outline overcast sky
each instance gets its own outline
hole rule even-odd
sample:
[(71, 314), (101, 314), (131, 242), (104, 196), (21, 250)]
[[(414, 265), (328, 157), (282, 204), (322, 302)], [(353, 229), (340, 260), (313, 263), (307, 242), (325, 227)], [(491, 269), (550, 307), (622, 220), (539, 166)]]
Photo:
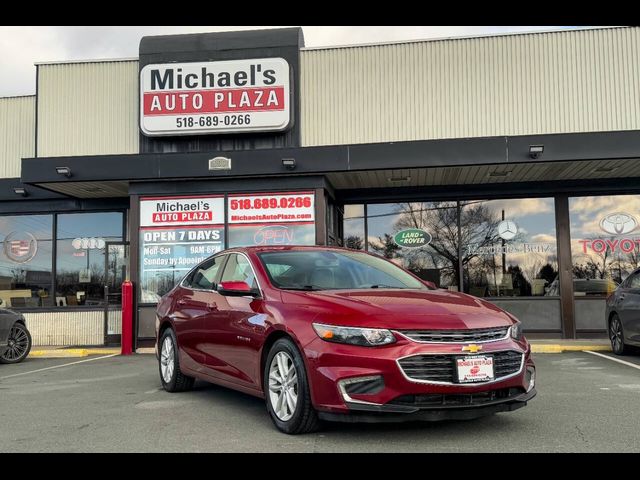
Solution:
[[(0, 26), (0, 96), (30, 95), (35, 93), (35, 62), (66, 61), (66, 60), (137, 57), (140, 38), (146, 35), (155, 35), (200, 32), (225, 31), (277, 27), (251, 26), (84, 26)], [(559, 26), (378, 26), (303, 26), (306, 47), (312, 47), (449, 37), (524, 31), (554, 30), (576, 28)]]

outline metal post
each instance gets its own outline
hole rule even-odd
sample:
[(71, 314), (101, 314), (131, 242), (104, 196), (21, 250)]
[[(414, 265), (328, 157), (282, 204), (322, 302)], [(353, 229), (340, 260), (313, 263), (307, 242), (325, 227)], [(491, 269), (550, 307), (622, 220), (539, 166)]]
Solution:
[(457, 224), (458, 246), (458, 265), (459, 279), (458, 292), (464, 292), (464, 278), (463, 257), (463, 253), (461, 221), (462, 221), (461, 216), (462, 209), (461, 206), (460, 201), (457, 201)]
[(122, 322), (121, 345), (121, 355), (128, 355), (132, 354), (133, 338), (133, 283), (126, 279), (122, 284)]

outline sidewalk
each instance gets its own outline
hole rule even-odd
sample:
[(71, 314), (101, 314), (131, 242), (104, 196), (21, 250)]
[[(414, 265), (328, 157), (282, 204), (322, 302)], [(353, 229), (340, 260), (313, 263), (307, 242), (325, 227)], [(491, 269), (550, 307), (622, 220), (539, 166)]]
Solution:
[[(46, 358), (77, 358), (86, 357), (92, 355), (119, 355), (121, 351), (121, 347), (75, 347), (53, 346), (34, 346), (29, 354), (29, 357)], [(154, 354), (154, 348), (139, 348), (135, 353), (142, 354)]]

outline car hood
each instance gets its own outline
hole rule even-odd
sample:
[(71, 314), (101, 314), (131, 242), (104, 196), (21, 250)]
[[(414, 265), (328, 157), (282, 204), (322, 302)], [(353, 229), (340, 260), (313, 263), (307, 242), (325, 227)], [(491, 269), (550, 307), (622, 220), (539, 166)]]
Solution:
[(301, 292), (286, 292), (283, 296), (284, 303), (297, 303), (298, 299), (318, 312), (315, 321), (338, 325), (398, 329), (461, 329), (494, 327), (511, 325), (513, 321), (503, 310), (485, 301), (469, 295), (445, 290), (372, 289), (368, 290), (344, 290)]

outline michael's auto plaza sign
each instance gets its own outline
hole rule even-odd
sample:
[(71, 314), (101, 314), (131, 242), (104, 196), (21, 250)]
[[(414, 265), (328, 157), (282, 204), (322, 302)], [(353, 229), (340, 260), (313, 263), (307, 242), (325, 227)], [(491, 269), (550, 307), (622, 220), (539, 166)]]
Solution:
[(157, 64), (146, 65), (140, 72), (140, 127), (143, 133), (150, 136), (169, 135), (185, 135), (238, 132), (281, 131), (288, 128), (290, 121), (290, 95), (289, 64), (282, 57), (245, 60)]

